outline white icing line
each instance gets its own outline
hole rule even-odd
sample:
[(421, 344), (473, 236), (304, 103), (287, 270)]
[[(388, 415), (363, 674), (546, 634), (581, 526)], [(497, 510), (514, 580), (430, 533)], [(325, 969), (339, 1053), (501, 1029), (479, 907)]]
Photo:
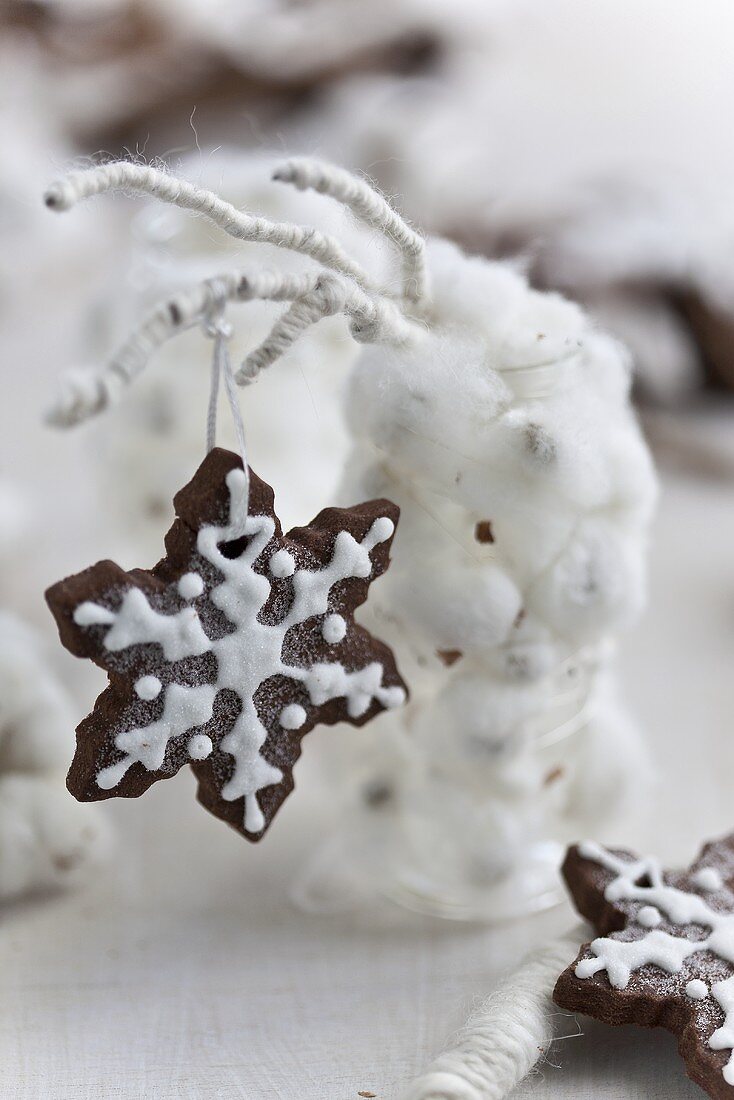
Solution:
[(87, 601), (78, 605), (73, 614), (73, 618), (75, 623), (80, 626), (84, 626), (102, 624), (106, 625), (114, 623), (115, 619), (115, 613), (108, 609), (89, 601)]

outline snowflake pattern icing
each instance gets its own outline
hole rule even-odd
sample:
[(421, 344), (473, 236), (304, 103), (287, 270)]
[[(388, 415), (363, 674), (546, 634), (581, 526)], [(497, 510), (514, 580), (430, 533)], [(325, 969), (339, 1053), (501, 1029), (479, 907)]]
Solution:
[[(298, 754), (300, 737), (318, 721), (347, 720), (360, 725), (379, 710), (399, 706), (407, 697), (389, 649), (353, 622), (352, 615), (374, 577), (386, 568), (398, 510), (387, 501), (370, 502), (355, 509), (328, 509), (306, 527), (281, 535), (269, 488), (251, 473), (250, 508), (245, 512), (246, 479), (235, 455), (217, 450), (209, 455), (190, 485), (175, 500), (180, 515), (202, 492), (197, 487), (210, 480), (226, 484), (228, 517), (224, 523), (201, 523), (196, 530), (179, 519), (166, 540), (168, 555), (148, 576), (159, 582), (154, 590), (142, 583), (145, 572), (118, 573), (110, 587), (110, 563), (103, 563), (56, 586), (47, 593), (65, 645), (79, 655), (90, 656), (109, 671), (113, 701), (101, 697), (94, 712), (79, 728), (79, 746), (70, 775), (70, 789), (83, 798), (142, 793), (151, 779), (174, 773), (183, 762), (192, 762), (204, 791), (203, 803), (252, 838), (260, 838), (292, 784), (290, 769)], [(222, 735), (217, 700), (230, 700), (225, 717), (229, 727)], [(243, 800), (243, 817), (239, 825), (226, 806)], [(99, 751), (91, 754), (86, 741), (90, 734)], [(277, 792), (263, 810), (263, 794)], [(131, 790), (125, 778), (136, 774)]]

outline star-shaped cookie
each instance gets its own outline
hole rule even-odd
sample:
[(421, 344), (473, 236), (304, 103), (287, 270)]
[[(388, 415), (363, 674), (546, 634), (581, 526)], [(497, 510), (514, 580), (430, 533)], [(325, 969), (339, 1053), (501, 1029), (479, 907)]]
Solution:
[(366, 598), (370, 584), (386, 569), (399, 510), (388, 500), (376, 500), (347, 509), (326, 508), (307, 526), (282, 534), (271, 488), (250, 471), (248, 489), (240, 458), (226, 450), (212, 450), (188, 485), (174, 498), (177, 518), (165, 539), (166, 555), (153, 569), (127, 572), (108, 560), (54, 585), (46, 594), (64, 645), (76, 656), (88, 657), (108, 672), (109, 684), (77, 731), (77, 750), (66, 783), (78, 800), (139, 796), (156, 780), (170, 777), (190, 762), (199, 781), (198, 798), (210, 811), (253, 840), (259, 840), (293, 786), (292, 768), (300, 753), (301, 738), (316, 724), (345, 720), (359, 727), (382, 710), (400, 705), (407, 695), (390, 649), (354, 622), (354, 611)]

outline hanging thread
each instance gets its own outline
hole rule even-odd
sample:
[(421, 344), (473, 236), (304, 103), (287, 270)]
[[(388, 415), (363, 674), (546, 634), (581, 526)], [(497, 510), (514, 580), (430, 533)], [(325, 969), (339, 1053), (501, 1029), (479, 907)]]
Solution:
[(210, 390), (207, 417), (206, 447), (207, 453), (216, 446), (217, 407), (220, 384), (222, 378), (232, 416), (238, 448), (245, 478), (245, 514), (243, 518), (243, 525), (247, 518), (249, 498), (250, 475), (246, 449), (244, 426), (236, 390), (229, 353), (229, 344), (232, 334), (232, 327), (224, 316), (225, 305), (228, 298), (228, 288), (221, 280), (213, 279), (207, 282), (209, 301), (202, 324), (205, 334), (214, 340)]

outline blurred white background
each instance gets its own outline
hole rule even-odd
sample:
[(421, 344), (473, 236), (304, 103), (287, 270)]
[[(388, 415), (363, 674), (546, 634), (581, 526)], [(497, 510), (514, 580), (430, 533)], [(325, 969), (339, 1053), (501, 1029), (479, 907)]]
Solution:
[[(187, 480), (203, 454), (209, 347), (198, 333), (170, 347), (135, 396), (100, 421), (64, 435), (43, 427), (42, 416), (64, 367), (101, 362), (145, 308), (190, 278), (214, 275), (239, 252), (198, 223), (117, 197), (55, 218), (40, 202), (45, 185), (67, 167), (117, 156), (163, 161), (249, 210), (329, 226), (334, 212), (317, 196), (274, 198), (268, 183), (273, 154), (313, 152), (370, 174), (415, 224), (488, 256), (515, 257), (537, 287), (560, 289), (581, 301), (633, 350), (639, 413), (662, 472), (663, 493), (652, 553), (650, 609), (621, 654), (626, 687), (652, 747), (658, 772), (655, 799), (630, 835), (612, 838), (685, 862), (707, 836), (730, 830), (734, 637), (734, 434), (734, 133), (727, 117), (734, 98), (734, 7), (726, 0), (309, 0), (63, 0), (0, 5), (0, 500), (1, 604), (37, 627), (80, 716), (100, 686), (101, 674), (61, 652), (41, 594), (49, 583), (104, 556), (128, 566), (152, 564), (169, 520), (171, 491)], [(319, 921), (288, 909), (286, 885), (317, 836), (322, 763), (343, 730), (314, 736), (299, 771), (299, 789), (265, 846), (252, 850), (196, 808), (189, 779), (159, 785), (140, 803), (113, 806), (119, 854), (80, 895), (18, 903), (0, 914), (6, 1001), (0, 1021), (1, 1095), (21, 1100), (132, 1097), (348, 1098), (365, 1089), (387, 1099), (437, 1052), (469, 1006), (524, 949), (570, 922), (570, 908), (501, 930), (445, 928), (384, 913)], [(303, 521), (332, 498), (347, 446), (339, 396), (356, 352), (339, 320), (326, 324), (242, 399), (250, 447), (277, 487), (284, 526)], [(668, 1037), (606, 1035), (593, 1026), (587, 1039), (558, 1044), (541, 1076), (522, 1087), (522, 1096), (692, 1097)], [(273, 314), (260, 311), (237, 322), (242, 348), (257, 342)], [(333, 224), (363, 251), (371, 248), (348, 223)]]

